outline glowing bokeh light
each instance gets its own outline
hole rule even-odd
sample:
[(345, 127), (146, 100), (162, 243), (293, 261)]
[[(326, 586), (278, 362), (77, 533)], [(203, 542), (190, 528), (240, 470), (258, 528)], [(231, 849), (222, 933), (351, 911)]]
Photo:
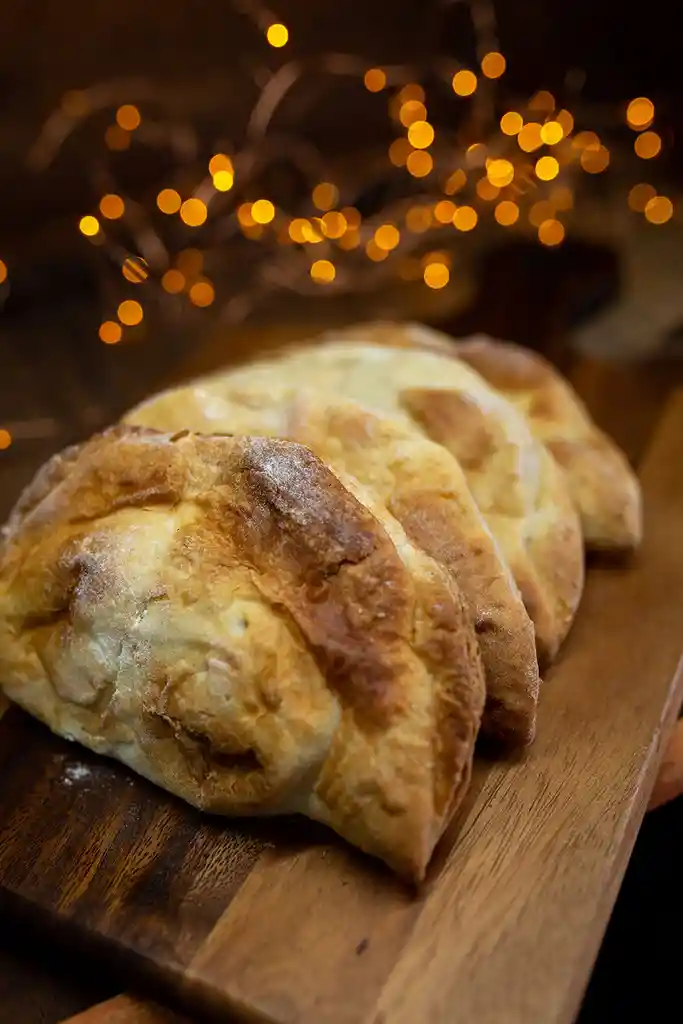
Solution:
[(134, 300), (123, 300), (118, 307), (117, 314), (120, 322), (128, 326), (134, 326), (140, 323), (143, 318), (143, 310), (141, 304)]
[(538, 237), (540, 242), (549, 247), (553, 247), (559, 245), (563, 240), (565, 236), (565, 229), (561, 222), (553, 218), (542, 221), (538, 229)]
[(160, 191), (157, 196), (157, 206), (162, 213), (169, 215), (177, 213), (180, 210), (182, 203), (181, 197), (176, 190), (169, 188), (165, 188)]
[(324, 259), (313, 261), (310, 268), (310, 275), (312, 280), (320, 284), (330, 283), (336, 278), (336, 267), (331, 261)]
[(190, 288), (188, 294), (190, 300), (195, 306), (203, 308), (207, 307), (213, 303), (215, 296), (215, 291), (212, 284), (208, 281), (202, 280), (194, 283)]
[(125, 104), (118, 108), (116, 115), (116, 121), (120, 128), (128, 132), (132, 132), (138, 128), (141, 122), (141, 116), (137, 107), (131, 104)]
[(408, 129), (408, 140), (415, 149), (426, 149), (434, 142), (434, 128), (426, 121), (415, 121)]
[(455, 73), (452, 80), (452, 87), (454, 91), (458, 96), (465, 97), (472, 95), (476, 91), (477, 85), (477, 77), (471, 70), (463, 69)]
[(629, 126), (637, 130), (645, 128), (649, 126), (654, 118), (655, 110), (654, 105), (651, 100), (645, 97), (637, 97), (629, 102), (626, 112), (626, 119)]
[(443, 288), (448, 284), (450, 277), (450, 272), (448, 267), (444, 263), (434, 262), (425, 266), (423, 274), (424, 282), (431, 288), (437, 290)]
[(511, 226), (516, 223), (519, 218), (520, 213), (518, 205), (514, 202), (510, 200), (503, 200), (497, 204), (494, 210), (494, 216), (497, 222), (502, 226)]
[(205, 223), (208, 213), (206, 205), (203, 201), (197, 198), (191, 198), (184, 201), (180, 208), (180, 217), (185, 224), (190, 227), (198, 227)]
[(475, 228), (478, 221), (478, 215), (475, 209), (469, 205), (464, 205), (457, 208), (453, 218), (453, 223), (456, 229), (465, 232), (469, 231)]
[(433, 168), (433, 160), (430, 154), (424, 150), (415, 150), (409, 154), (406, 163), (406, 168), (412, 176), (419, 178), (429, 175)]
[(267, 41), (273, 48), (281, 48), (285, 46), (289, 39), (289, 32), (286, 26), (281, 23), (273, 23), (267, 27), (266, 35)]
[(321, 182), (312, 190), (312, 200), (317, 209), (324, 211), (331, 210), (337, 203), (339, 196), (338, 190), (336, 186), (329, 182)]
[(674, 210), (672, 201), (667, 196), (657, 195), (647, 202), (644, 211), (645, 217), (650, 223), (658, 225), (666, 223), (672, 218)]
[(502, 76), (506, 69), (506, 58), (499, 52), (493, 51), (486, 54), (481, 61), (481, 68), (484, 76), (490, 79), (496, 79)]
[(116, 194), (106, 194), (100, 199), (99, 208), (102, 216), (108, 219), (114, 220), (122, 217), (125, 211), (125, 205), (123, 199)]
[(387, 79), (384, 71), (379, 68), (372, 68), (367, 70), (364, 76), (364, 84), (367, 90), (374, 93), (379, 92), (385, 88)]
[(88, 237), (93, 237), (98, 234), (100, 227), (99, 221), (93, 215), (86, 215), (79, 220), (79, 229), (84, 236)]
[(500, 118), (500, 127), (502, 132), (506, 135), (510, 136), (517, 135), (521, 130), (524, 124), (522, 116), (517, 111), (508, 111)]
[(121, 340), (122, 334), (122, 330), (121, 325), (113, 321), (105, 321), (99, 326), (98, 335), (100, 339), (104, 344), (111, 345), (117, 344)]
[(651, 159), (655, 157), (660, 153), (662, 146), (662, 140), (658, 133), (651, 131), (646, 131), (637, 136), (634, 142), (634, 148), (636, 155), (642, 159)]

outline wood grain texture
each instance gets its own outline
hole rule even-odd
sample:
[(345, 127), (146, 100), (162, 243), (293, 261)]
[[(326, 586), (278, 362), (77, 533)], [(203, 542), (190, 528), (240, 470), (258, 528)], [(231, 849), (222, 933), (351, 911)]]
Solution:
[(132, 996), (121, 995), (91, 1007), (85, 1011), (65, 1020), (62, 1024), (191, 1024), (189, 1019), (156, 1004), (140, 1000)]
[(97, 938), (109, 951), (127, 952), (131, 966), (153, 975), (186, 1004), (220, 1015), (233, 1011), (240, 1019), (288, 1024), (528, 1024), (563, 1024), (573, 1019), (650, 792), (659, 756), (681, 702), (681, 604), (683, 600), (683, 551), (679, 543), (683, 506), (683, 395), (670, 403), (641, 472), (646, 496), (646, 541), (631, 567), (595, 566), (590, 570), (584, 602), (561, 659), (546, 682), (541, 703), (538, 740), (525, 759), (513, 764), (478, 765), (469, 807), (444, 840), (426, 887), (416, 898), (363, 857), (314, 828), (275, 822), (251, 829), (207, 820), (127, 773), (57, 739), (14, 709), (0, 721), (0, 889), (18, 913), (29, 908), (57, 927)]

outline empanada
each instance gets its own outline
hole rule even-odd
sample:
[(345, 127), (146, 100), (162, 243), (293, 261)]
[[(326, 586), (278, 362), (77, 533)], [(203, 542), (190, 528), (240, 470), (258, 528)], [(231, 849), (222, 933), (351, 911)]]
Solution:
[(400, 522), (412, 542), (442, 565), (456, 581), (472, 612), (486, 674), (487, 702), (482, 728), (488, 736), (511, 744), (528, 743), (533, 738), (539, 683), (533, 628), (507, 565), (471, 495), (460, 466), (445, 448), (428, 440), (409, 422), (368, 410), (347, 399), (291, 388), (230, 388), (223, 381), (171, 390), (147, 401), (126, 415), (127, 422), (164, 430), (188, 429), (206, 433), (261, 434), (288, 438), (308, 445), (333, 471), (351, 475)]
[[(416, 325), (359, 325), (263, 361), (220, 374), (204, 382), (219, 394), (221, 382), (230, 390), (242, 387), (272, 388), (287, 384), (348, 396), (365, 406), (386, 412), (419, 426), (427, 436), (445, 446), (461, 462), (470, 490), (509, 564), (535, 628), (538, 656), (542, 666), (551, 663), (573, 620), (583, 588), (583, 546), (580, 523), (562, 473), (544, 447), (533, 436), (523, 416), (463, 361), (412, 344), (411, 335), (420, 332)], [(400, 347), (401, 330), (407, 335), (405, 347)]]
[(434, 846), (466, 787), (484, 699), (483, 675), (473, 628), (457, 588), (436, 563), (414, 547), (386, 512), (386, 525), (304, 446), (274, 439), (161, 434), (145, 429), (119, 426), (51, 460), (25, 492), (5, 528), (0, 553), (0, 683), (9, 697), (58, 733), (114, 757), (201, 809), (236, 816), (300, 812), (328, 825), (408, 878), (421, 879)]

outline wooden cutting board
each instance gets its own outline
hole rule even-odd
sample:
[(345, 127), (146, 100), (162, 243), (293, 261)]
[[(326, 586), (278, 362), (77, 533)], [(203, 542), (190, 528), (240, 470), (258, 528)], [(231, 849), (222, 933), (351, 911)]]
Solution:
[(130, 983), (151, 980), (179, 1004), (238, 1020), (296, 1024), (551, 1024), (573, 1020), (647, 802), (662, 745), (679, 709), (683, 686), (679, 665), (683, 644), (683, 395), (673, 398), (642, 467), (646, 514), (645, 545), (633, 565), (592, 567), (579, 616), (559, 662), (544, 684), (537, 741), (526, 757), (514, 763), (478, 764), (469, 804), (442, 843), (423, 891), (415, 897), (376, 865), (313, 826), (295, 821), (248, 825), (205, 818), (117, 766), (54, 737), (15, 708), (0, 718), (0, 910), (29, 917), (54, 931), (56, 942), (88, 943), (122, 959)]

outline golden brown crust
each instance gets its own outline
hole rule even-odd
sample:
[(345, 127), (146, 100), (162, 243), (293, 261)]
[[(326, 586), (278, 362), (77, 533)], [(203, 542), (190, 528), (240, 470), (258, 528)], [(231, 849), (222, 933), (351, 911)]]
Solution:
[[(578, 516), (567, 498), (567, 484), (542, 444), (536, 440), (522, 415), (465, 363), (445, 352), (442, 336), (418, 324), (357, 324), (285, 353), (278, 358), (222, 374), (204, 383), (207, 388), (273, 387), (285, 383), (343, 394), (371, 408), (417, 420), (420, 403), (423, 407), (421, 428), (434, 439), (446, 445), (446, 420), (452, 429), (447, 446), (457, 456), (460, 431), (477, 449), (464, 452), (471, 465), (464, 467), (468, 485), (512, 569), (536, 628), (539, 659), (546, 664), (554, 657), (568, 629), (581, 592), (583, 580), (583, 554)], [(482, 431), (474, 433), (473, 423), (478, 422)], [(562, 566), (562, 573), (553, 569), (556, 562)]]
[(533, 737), (539, 682), (533, 628), (507, 566), (472, 497), (458, 462), (442, 447), (429, 441), (411, 424), (367, 410), (356, 403), (326, 394), (284, 387), (230, 389), (226, 382), (177, 389), (155, 397), (127, 415), (127, 421), (164, 429), (177, 429), (182, 423), (194, 430), (285, 436), (307, 445), (336, 472), (352, 475), (400, 522), (411, 541), (445, 568), (462, 591), (473, 616), (486, 674), (487, 702), (482, 728), (489, 736), (509, 744), (529, 743)]
[(409, 877), (420, 878), (469, 768), (483, 700), (483, 680), (472, 628), (458, 594), (435, 563), (411, 549), (403, 560), (381, 524), (310, 451), (294, 443), (262, 438), (165, 435), (123, 426), (53, 459), (23, 496), (7, 526), (0, 555), (0, 678), (8, 695), (62, 734), (119, 759), (201, 808), (221, 813), (273, 813), (297, 810), (319, 819)]
[(639, 545), (642, 534), (642, 520), (640, 488), (636, 477), (622, 452), (593, 422), (586, 408), (566, 380), (540, 355), (516, 345), (478, 336), (452, 345), (453, 353), (470, 365), (523, 412), (535, 434), (546, 446), (566, 473), (570, 491), (581, 515), (584, 537), (588, 548), (612, 550), (631, 550)]
[[(511, 492), (509, 502), (501, 493), (485, 506), (490, 527), (500, 541), (535, 627), (538, 658), (542, 670), (552, 663), (571, 625), (582, 594), (584, 578), (583, 541), (579, 521), (568, 494), (549, 455), (540, 446), (535, 453), (537, 460), (536, 496), (533, 504), (521, 509)], [(465, 394), (435, 389), (410, 389), (402, 393), (402, 403), (430, 437), (444, 446), (456, 457), (472, 481), (481, 473), (487, 475), (492, 457), (507, 445), (504, 425), (493, 419)], [(475, 488), (475, 494), (482, 494), (481, 488)]]

